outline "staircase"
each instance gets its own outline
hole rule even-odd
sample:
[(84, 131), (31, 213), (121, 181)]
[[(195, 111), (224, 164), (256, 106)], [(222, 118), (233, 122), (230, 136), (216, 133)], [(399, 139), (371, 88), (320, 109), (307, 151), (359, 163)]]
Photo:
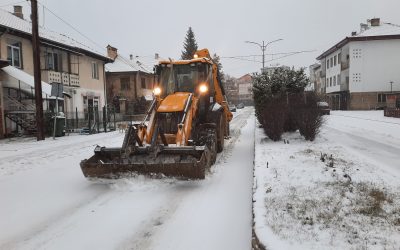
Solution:
[(19, 126), (28, 133), (32, 133), (36, 132), (36, 123), (35, 114), (36, 110), (34, 105), (30, 103), (22, 103), (17, 99), (13, 97), (9, 96), (4, 96), (5, 112), (5, 116)]

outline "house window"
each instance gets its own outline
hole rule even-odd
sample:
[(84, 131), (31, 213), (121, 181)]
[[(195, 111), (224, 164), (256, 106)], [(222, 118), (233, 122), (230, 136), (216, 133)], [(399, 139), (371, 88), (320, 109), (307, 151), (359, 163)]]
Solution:
[(330, 67), (333, 67), (333, 58), (334, 57), (330, 58)]
[(121, 90), (122, 91), (126, 90), (130, 90), (130, 78), (120, 78)]
[(51, 70), (59, 72), (60, 70), (59, 64), (60, 66), (59, 59), (59, 55), (56, 53), (52, 52), (48, 52), (47, 54), (46, 67), (49, 70)]
[(16, 43), (10, 44), (7, 45), (7, 59), (10, 65), (14, 66), (15, 67), (22, 68), (21, 51), (21, 43), (17, 42)]
[(334, 66), (338, 65), (337, 64), (337, 56), (335, 54), (334, 59)]
[(386, 94), (378, 94), (378, 102), (381, 103), (386, 102)]
[(142, 89), (146, 89), (146, 83), (145, 78), (141, 78), (141, 87)]
[(337, 77), (337, 85), (341, 85), (341, 81), (340, 74), (338, 74)]
[(92, 67), (91, 65), (92, 69), (92, 79), (99, 79), (99, 74), (98, 63), (94, 62), (92, 62)]
[(336, 63), (341, 64), (341, 53), (339, 53), (338, 56), (338, 62)]
[(329, 69), (329, 58), (326, 62), (326, 68)]

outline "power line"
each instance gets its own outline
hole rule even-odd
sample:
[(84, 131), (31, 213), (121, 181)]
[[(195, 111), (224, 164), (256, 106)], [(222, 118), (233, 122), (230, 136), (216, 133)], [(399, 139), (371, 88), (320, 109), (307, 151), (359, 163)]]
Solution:
[[(302, 51), (286, 52), (270, 54), (268, 55), (284, 55), (277, 58), (274, 58), (266, 61), (264, 62), (269, 62), (277, 60), (294, 55), (302, 53), (304, 53), (313, 52), (317, 50), (306, 50)], [(224, 56), (226, 57), (221, 56), (221, 58), (228, 59), (233, 59), (237, 60), (248, 61), (258, 63), (262, 63), (262, 61), (246, 59), (245, 57), (250, 57), (259, 56), (263, 56), (261, 55), (250, 55), (246, 56)]]
[(23, 3), (26, 3), (26, 1), (17, 1), (19, 2), (10, 3), (5, 5), (1, 5), (0, 8), (3, 7), (11, 6)]
[(68, 22), (59, 16), (42, 3), (38, 1), (39, 4), (41, 5), (48, 11), (65, 24), (71, 28), (83, 37), (87, 39), (87, 40), (91, 42), (99, 48), (101, 48), (101, 50), (104, 50), (105, 46), (100, 45), (81, 32)]

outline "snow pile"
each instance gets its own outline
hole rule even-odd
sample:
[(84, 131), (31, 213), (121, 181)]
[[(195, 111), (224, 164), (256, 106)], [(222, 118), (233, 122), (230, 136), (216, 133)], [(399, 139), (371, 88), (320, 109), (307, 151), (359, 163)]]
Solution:
[[(396, 249), (400, 244), (400, 192), (398, 154), (390, 150), (400, 152), (400, 143), (385, 145), (389, 154), (385, 161), (379, 161), (375, 154), (380, 154), (378, 149), (374, 153), (364, 148), (384, 148), (382, 142), (393, 143), (398, 134), (399, 125), (396, 125), (381, 117), (377, 120), (377, 113), (336, 112), (327, 119), (326, 125), (315, 142), (306, 142), (297, 132), (283, 135), (284, 141), (274, 143), (265, 137), (261, 128), (255, 131), (255, 192), (254, 196), (255, 230), (262, 243), (269, 249), (346, 249), (375, 248)], [(353, 133), (354, 139), (349, 139), (348, 133)], [(368, 137), (361, 141), (361, 136)], [(378, 142), (372, 140), (381, 138)]]

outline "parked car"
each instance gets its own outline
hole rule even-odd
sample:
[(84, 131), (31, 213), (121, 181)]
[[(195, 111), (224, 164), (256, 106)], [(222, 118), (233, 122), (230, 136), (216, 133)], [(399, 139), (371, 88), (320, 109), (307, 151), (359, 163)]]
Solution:
[(230, 111), (232, 112), (236, 112), (236, 106), (233, 104), (229, 104), (228, 106)]
[(330, 108), (328, 103), (326, 102), (317, 102), (317, 106), (321, 115), (330, 115)]
[(243, 103), (239, 103), (237, 106), (237, 109), (241, 109), (244, 108), (244, 104)]

